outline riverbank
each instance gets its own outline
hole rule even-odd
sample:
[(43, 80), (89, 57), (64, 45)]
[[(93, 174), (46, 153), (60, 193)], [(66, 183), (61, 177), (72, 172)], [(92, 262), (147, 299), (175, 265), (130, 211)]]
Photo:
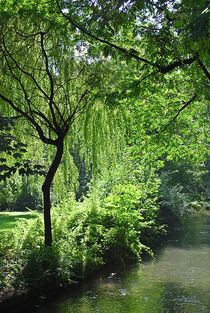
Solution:
[[(87, 281), (101, 271), (104, 266), (103, 264), (111, 260), (114, 265), (116, 262), (117, 251), (121, 252), (124, 247), (120, 246), (121, 251), (115, 243), (114, 246), (110, 246), (108, 252), (109, 254), (105, 256), (105, 251), (107, 254), (107, 250), (104, 250), (103, 263), (92, 263), (92, 267), (86, 261), (86, 268), (82, 267), (82, 263), (73, 263), (76, 270), (76, 264), (77, 264), (77, 275), (72, 273), (72, 268), (68, 267), (71, 271), (67, 273), (71, 279), (63, 284), (64, 280), (63, 277), (59, 286), (59, 281), (54, 279), (58, 273), (57, 257), (60, 258), (60, 254), (54, 254), (54, 250), (48, 251), (47, 254), (41, 255), (41, 264), (37, 256), (37, 247), (35, 250), (36, 253), (32, 255), (35, 259), (30, 255), (29, 261), (32, 261), (31, 267), (25, 268), (24, 266), (21, 274), (28, 275), (30, 276), (21, 276), (26, 279), (23, 286), (26, 286), (26, 282), (33, 283), (34, 287), (30, 289), (22, 288), (4, 289), (7, 291), (2, 294), (0, 306), (0, 310), (4, 312), (15, 313), (24, 312), (27, 306), (27, 312), (36, 308), (41, 303), (53, 300), (55, 296), (66, 292), (67, 289), (70, 293), (77, 286), (76, 282), (80, 287), (83, 282)], [(40, 229), (42, 229), (42, 224), (39, 225), (39, 220), (34, 219), (26, 222), (33, 226), (29, 233), (28, 231), (30, 242), (34, 243), (33, 239), (38, 237)], [(51, 265), (51, 272), (46, 272), (43, 261), (49, 259), (49, 258), (55, 261)], [(23, 224), (18, 233), (23, 235), (23, 228), (25, 229), (26, 224)], [(100, 226), (102, 222), (94, 210), (94, 216), (96, 220), (100, 221)], [(86, 251), (89, 252), (89, 245), (86, 250), (80, 251), (82, 254)], [(39, 255), (45, 251), (38, 248)], [(97, 243), (99, 238), (94, 238), (93, 242)], [(56, 214), (56, 222), (60, 223), (58, 217)], [(72, 264), (68, 258), (68, 266)], [(61, 273), (66, 269), (63, 265)], [(64, 219), (60, 216), (59, 215), (60, 221)], [(86, 210), (87, 218), (89, 213)], [(85, 218), (86, 227), (88, 226)], [(63, 252), (62, 246), (60, 246), (61, 250)], [(21, 282), (19, 277), (18, 283)], [(77, 218), (81, 220), (79, 215)], [(68, 253), (67, 249), (64, 253)], [(118, 261), (122, 261), (119, 257)], [(46, 276), (46, 273), (51, 274)], [(37, 228), (37, 221), (39, 226)], [(42, 273), (39, 272), (41, 268)], [(140, 252), (143, 253), (144, 249)], [(79, 213), (83, 214), (83, 211)], [(78, 262), (78, 259), (74, 260)], [(97, 236), (96, 232), (95, 236)]]
[(10, 313), (20, 313), (24, 312), (35, 313), (76, 313), (83, 312), (87, 313), (96, 312), (110, 313), (111, 308), (113, 313), (119, 313), (123, 312), (128, 313), (153, 313), (162, 312), (173, 313), (175, 309), (177, 313), (193, 313), (197, 312), (205, 313), (210, 311), (210, 301), (209, 294), (210, 282), (209, 277), (206, 273), (210, 272), (209, 262), (210, 254), (210, 213), (204, 215), (190, 216), (185, 218), (182, 224), (176, 225), (165, 239), (163, 244), (155, 249), (156, 252), (155, 259), (145, 260), (140, 264), (127, 264), (124, 268), (112, 265), (101, 268), (98, 272), (86, 278), (79, 283), (70, 287), (53, 290), (44, 296), (38, 297), (31, 295), (27, 298), (22, 297), (9, 301), (8, 305), (0, 306), (0, 311)]
[(9, 290), (1, 294), (0, 292), (0, 312), (15, 313), (29, 312), (28, 313), (32, 312), (41, 306), (48, 303), (53, 299), (58, 296), (61, 295), (68, 290), (70, 292), (74, 287), (72, 284), (71, 286), (63, 288), (57, 288), (59, 287), (49, 289), (46, 293), (47, 294), (38, 294), (35, 292), (24, 292), (16, 294), (15, 292), (9, 291)]
[(103, 265), (95, 271), (84, 277), (79, 277), (77, 281), (73, 281), (67, 286), (63, 287), (51, 286), (50, 288), (46, 289), (44, 293), (40, 294), (35, 291), (31, 292), (25, 292), (23, 291), (18, 293), (14, 290), (8, 290), (4, 293), (0, 293), (0, 312), (15, 313), (21, 313), (25, 312), (30, 313), (34, 312), (43, 306), (47, 305), (56, 298), (60, 297), (67, 294), (69, 295), (77, 293), (86, 285), (91, 281), (93, 281), (98, 278), (101, 274), (107, 275), (103, 273), (111, 273), (110, 278), (114, 278), (113, 272), (115, 272), (120, 269), (123, 271), (127, 266), (131, 266), (133, 264), (138, 264), (131, 260), (125, 264), (115, 264), (111, 263)]
[(156, 259), (144, 261), (140, 264), (135, 264), (127, 266), (123, 269), (110, 268), (101, 272), (95, 277), (84, 283), (73, 293), (67, 292), (51, 300), (49, 304), (44, 305), (31, 313), (90, 313), (94, 312), (113, 313), (155, 313), (160, 312), (175, 313), (205, 313), (210, 312), (210, 298), (209, 294), (210, 282), (208, 273), (210, 272), (210, 215), (188, 216), (181, 225), (176, 225), (171, 233), (164, 243), (156, 250)]
[[(3, 302), (6, 304), (8, 296), (12, 299), (25, 297), (27, 299), (28, 295), (32, 295), (32, 298), (48, 297), (52, 293), (57, 293), (59, 289), (64, 289), (68, 287), (73, 283), (91, 275), (99, 270), (106, 264), (111, 262), (116, 263), (122, 263), (132, 259), (138, 260), (140, 256), (146, 252), (151, 253), (149, 246), (158, 235), (162, 228), (155, 222), (156, 214), (144, 215), (139, 212), (139, 193), (137, 189), (127, 188), (125, 192), (107, 200), (100, 204), (93, 199), (88, 198), (81, 203), (75, 201), (69, 202), (61, 207), (57, 207), (52, 210), (53, 242), (53, 246), (45, 248), (43, 245), (44, 240), (42, 215), (34, 213), (36, 218), (29, 219), (25, 219), (19, 222), (15, 228), (8, 231), (3, 234), (0, 239), (0, 269), (1, 293)], [(124, 206), (120, 205), (123, 200)], [(147, 241), (147, 246), (143, 243)]]

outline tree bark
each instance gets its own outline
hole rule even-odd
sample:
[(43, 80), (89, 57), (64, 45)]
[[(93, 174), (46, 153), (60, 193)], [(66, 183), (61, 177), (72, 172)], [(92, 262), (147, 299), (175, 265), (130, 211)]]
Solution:
[(50, 191), (55, 174), (60, 164), (62, 158), (63, 152), (64, 139), (62, 138), (58, 138), (56, 145), (56, 154), (52, 163), (49, 169), (45, 178), (45, 180), (42, 186), (43, 197), (44, 211), (44, 222), (45, 242), (45, 247), (48, 247), (52, 245), (52, 237), (51, 216), (51, 202)]

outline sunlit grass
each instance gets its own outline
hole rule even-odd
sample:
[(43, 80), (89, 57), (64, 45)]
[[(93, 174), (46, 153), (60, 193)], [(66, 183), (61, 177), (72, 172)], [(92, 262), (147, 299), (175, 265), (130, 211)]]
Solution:
[(8, 231), (13, 228), (16, 224), (18, 220), (23, 219), (28, 219), (33, 218), (36, 216), (31, 212), (0, 212), (0, 233), (3, 232)]

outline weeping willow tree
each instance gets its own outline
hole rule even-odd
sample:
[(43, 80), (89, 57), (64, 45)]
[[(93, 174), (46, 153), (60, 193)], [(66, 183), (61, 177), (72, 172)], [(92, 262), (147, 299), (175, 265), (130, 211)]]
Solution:
[[(44, 214), (45, 246), (52, 246), (51, 211), (51, 197), (50, 192), (53, 180), (62, 159), (64, 151), (64, 142), (67, 136), (74, 136), (75, 132), (82, 127), (82, 120), (86, 121), (86, 131), (88, 119), (93, 124), (93, 117), (99, 121), (99, 114), (93, 112), (95, 107), (98, 113), (100, 100), (97, 96), (103, 84), (105, 77), (98, 67), (100, 60), (92, 60), (83, 56), (83, 43), (77, 41), (77, 34), (69, 30), (60, 22), (52, 24), (45, 17), (30, 11), (19, 10), (16, 18), (2, 11), (5, 20), (1, 23), (0, 48), (1, 63), (0, 88), (0, 101), (2, 106), (10, 107), (18, 117), (23, 118), (28, 125), (28, 140), (30, 140), (30, 133), (35, 136), (45, 144), (53, 147), (56, 152), (47, 172), (42, 186)], [(93, 137), (98, 138), (102, 126), (97, 129), (95, 127)], [(96, 158), (95, 149), (92, 156)], [(87, 117), (92, 114), (91, 118)]]

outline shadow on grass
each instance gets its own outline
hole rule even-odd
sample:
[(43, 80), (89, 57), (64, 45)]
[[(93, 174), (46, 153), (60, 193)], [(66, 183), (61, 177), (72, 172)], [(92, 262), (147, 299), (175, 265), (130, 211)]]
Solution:
[(32, 213), (30, 212), (0, 212), (0, 233), (3, 232), (7, 231), (14, 227), (16, 224), (18, 220), (25, 219), (29, 219), (37, 217)]

